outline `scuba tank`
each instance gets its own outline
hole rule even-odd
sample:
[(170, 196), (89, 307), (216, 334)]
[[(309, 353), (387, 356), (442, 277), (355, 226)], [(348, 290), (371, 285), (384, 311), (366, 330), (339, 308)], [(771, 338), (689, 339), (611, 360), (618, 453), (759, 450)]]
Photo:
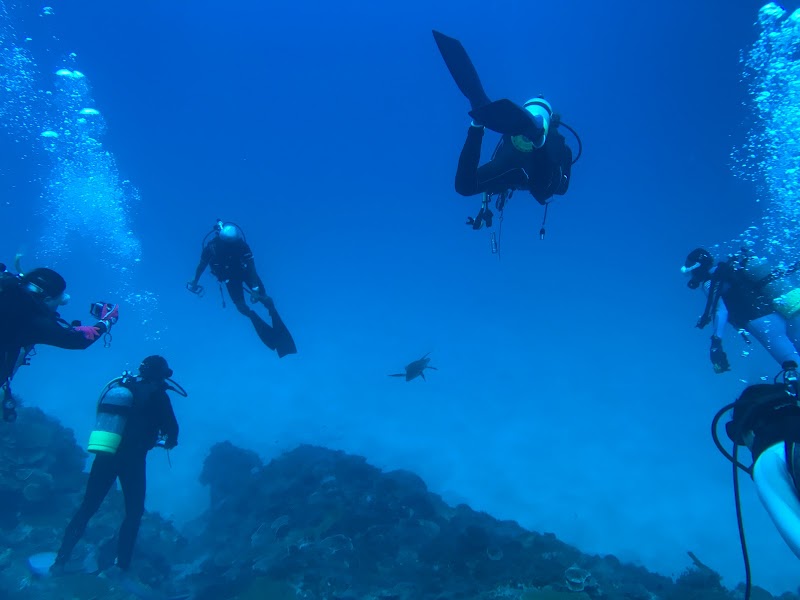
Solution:
[(115, 454), (119, 447), (122, 437), (134, 400), (132, 392), (124, 384), (133, 378), (126, 373), (122, 376), (112, 380), (104, 387), (98, 400), (95, 426), (89, 437), (88, 452), (100, 454)]
[(772, 299), (773, 305), (776, 311), (787, 319), (791, 318), (800, 311), (800, 278), (796, 271), (783, 273), (779, 271), (771, 273), (768, 281), (764, 286), (764, 290)]
[(800, 311), (800, 276), (798, 272), (800, 265), (795, 264), (786, 269), (772, 268), (764, 258), (747, 257), (743, 262), (740, 271), (743, 276), (756, 290), (761, 292), (771, 300), (773, 307), (777, 313), (788, 319)]

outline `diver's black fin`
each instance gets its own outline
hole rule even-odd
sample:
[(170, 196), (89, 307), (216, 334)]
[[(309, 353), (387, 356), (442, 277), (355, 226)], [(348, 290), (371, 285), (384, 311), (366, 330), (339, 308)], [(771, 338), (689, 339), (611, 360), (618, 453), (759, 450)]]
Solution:
[(495, 132), (511, 135), (527, 135), (532, 138), (536, 137), (536, 125), (528, 111), (507, 99), (501, 99), (477, 108), (473, 108), (469, 113), (476, 122)]
[(295, 354), (297, 351), (294, 341), (288, 330), (276, 311), (271, 311), (272, 322), (272, 326), (269, 325), (254, 312), (251, 313), (250, 317), (258, 336), (265, 345), (276, 352), (280, 358), (290, 354)]
[(404, 373), (402, 374), (391, 374), (387, 376), (396, 377), (406, 377), (406, 374)]
[(273, 310), (270, 313), (272, 319), (273, 329), (275, 333), (275, 342), (276, 346), (275, 350), (279, 358), (292, 354), (297, 354), (297, 349), (295, 343), (291, 334), (277, 312)]
[(249, 315), (257, 334), (263, 343), (272, 350), (276, 350), (275, 335), (274, 329), (261, 318), (255, 311), (251, 311), (250, 315)]
[(423, 380), (424, 381), (426, 381), (426, 379), (423, 371), (422, 370), (419, 374)]
[(472, 111), (491, 102), (484, 90), (476, 70), (472, 62), (460, 41), (433, 30), (433, 35), (440, 52), (451, 75), (463, 95), (469, 100)]

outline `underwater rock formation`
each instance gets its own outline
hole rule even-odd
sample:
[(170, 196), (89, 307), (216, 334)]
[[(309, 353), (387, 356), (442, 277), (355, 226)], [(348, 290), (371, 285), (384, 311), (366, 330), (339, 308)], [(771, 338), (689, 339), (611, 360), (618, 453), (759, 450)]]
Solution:
[(416, 475), (403, 470), (384, 472), (368, 464), (364, 458), (320, 447), (301, 446), (264, 465), (250, 452), (226, 443), (212, 447), (201, 478), (210, 489), (213, 508), (193, 526), (199, 532), (190, 545), (208, 550), (200, 571), (188, 577), (200, 600), (227, 598), (266, 598), (430, 600), (512, 598), (531, 600), (599, 598), (610, 600), (651, 600), (734, 599), (735, 595), (721, 586), (720, 577), (695, 563), (677, 582), (635, 566), (625, 565), (612, 556), (589, 556), (549, 535), (530, 532), (511, 521), (500, 521), (463, 505), (449, 506)]
[[(512, 521), (501, 521), (463, 505), (449, 506), (416, 475), (402, 470), (383, 472), (361, 457), (315, 446), (302, 445), (266, 464), (253, 452), (223, 441), (210, 448), (199, 480), (210, 489), (210, 509), (180, 530), (153, 513), (144, 516), (132, 572), (141, 589), (154, 590), (148, 599), (165, 599), (189, 593), (194, 600), (496, 600), (736, 600), (743, 594), (722, 588), (720, 577), (690, 554), (687, 569), (676, 581), (607, 556), (590, 556), (548, 534), (529, 532)], [(120, 585), (96, 574), (113, 560), (116, 533), (123, 515), (122, 495), (114, 489), (77, 547), (73, 566), (85, 572), (57, 578), (33, 579), (25, 565), (28, 555), (57, 548), (64, 526), (80, 501), (86, 477), (82, 467), (85, 455), (70, 432), (39, 411), (24, 409), (17, 423), (0, 430), (3, 443), (0, 488), (14, 508), (0, 527), (0, 597), (11, 600), (44, 599), (132, 598)], [(766, 591), (754, 589), (753, 600), (773, 598)], [(781, 600), (800, 600), (798, 596), (785, 593)]]

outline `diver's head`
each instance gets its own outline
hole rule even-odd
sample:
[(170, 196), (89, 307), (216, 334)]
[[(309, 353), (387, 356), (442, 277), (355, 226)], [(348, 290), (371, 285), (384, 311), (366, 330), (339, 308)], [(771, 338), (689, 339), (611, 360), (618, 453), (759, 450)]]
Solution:
[(240, 230), (236, 225), (229, 223), (224, 223), (219, 228), (219, 237), (222, 241), (230, 243), (237, 241), (242, 240), (242, 234)]
[(533, 118), (542, 133), (538, 139), (531, 140), (535, 148), (541, 148), (545, 143), (553, 116), (553, 109), (549, 102), (542, 96), (529, 99), (523, 106)]
[(165, 358), (159, 355), (152, 355), (145, 358), (142, 362), (139, 368), (139, 376), (148, 381), (163, 381), (173, 375), (173, 371), (169, 367)]
[(70, 297), (66, 292), (66, 283), (62, 276), (53, 270), (48, 268), (36, 268), (25, 274), (21, 279), (22, 284), (24, 289), (35, 296), (41, 299), (50, 309), (55, 310), (60, 306), (66, 305), (69, 301)]
[(714, 262), (713, 256), (706, 250), (702, 248), (697, 248), (688, 254), (684, 265), (681, 269), (681, 272), (689, 276), (690, 280), (687, 285), (691, 289), (696, 289), (702, 283), (710, 279), (711, 275), (710, 270), (713, 266)]

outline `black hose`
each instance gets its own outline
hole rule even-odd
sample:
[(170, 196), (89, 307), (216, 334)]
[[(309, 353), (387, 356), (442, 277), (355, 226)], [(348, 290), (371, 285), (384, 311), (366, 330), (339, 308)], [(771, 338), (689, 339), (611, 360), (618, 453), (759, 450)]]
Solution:
[(717, 448), (729, 461), (749, 475), (752, 476), (752, 467), (748, 467), (742, 464), (723, 447), (717, 435), (717, 430), (719, 421), (723, 415), (734, 407), (736, 403), (730, 403), (719, 410), (716, 414), (712, 421), (711, 431), (712, 437)]
[(713, 418), (711, 429), (712, 437), (716, 446), (723, 455), (730, 461), (733, 467), (733, 476), (734, 498), (740, 542), (745, 568), (745, 595), (744, 600), (750, 600), (751, 590), (751, 572), (744, 531), (743, 521), (740, 498), (740, 492), (738, 474), (739, 476), (739, 469), (752, 476), (752, 467), (747, 467), (738, 461), (738, 453), (739, 445), (734, 441), (733, 454), (728, 453), (721, 443), (717, 434), (718, 425), (722, 416), (735, 407), (735, 402), (727, 405), (720, 409)]
[(745, 591), (744, 600), (750, 600), (752, 583), (751, 580), (751, 572), (744, 531), (742, 514), (740, 498), (738, 470), (737, 466), (738, 444), (734, 444), (733, 457), (733, 477), (735, 504), (740, 541), (745, 569)]
[(582, 142), (580, 137), (576, 131), (570, 126), (562, 121), (559, 122), (559, 126), (563, 126), (569, 130), (573, 135), (575, 137), (578, 144), (578, 151), (577, 156), (573, 159), (572, 163), (573, 165), (578, 161), (582, 154)]

